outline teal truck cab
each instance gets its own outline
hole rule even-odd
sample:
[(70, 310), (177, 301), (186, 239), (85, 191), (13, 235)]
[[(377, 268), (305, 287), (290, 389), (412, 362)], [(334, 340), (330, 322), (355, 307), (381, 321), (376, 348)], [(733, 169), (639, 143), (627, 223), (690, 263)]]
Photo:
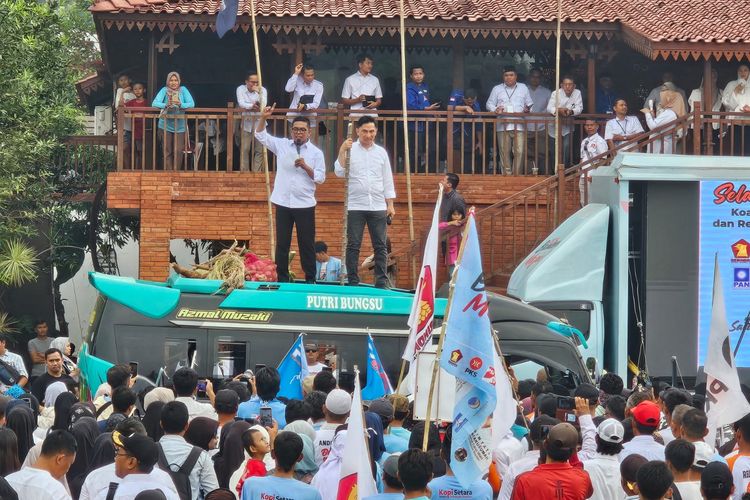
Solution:
[[(407, 323), (414, 293), (397, 290), (384, 290), (366, 286), (350, 287), (333, 284), (269, 283), (246, 282), (244, 288), (225, 293), (220, 291), (221, 281), (172, 276), (165, 284), (95, 273), (91, 273), (88, 280), (100, 292), (80, 356), (83, 381), (92, 393), (104, 379), (107, 368), (113, 363), (138, 362), (138, 374), (154, 381), (162, 374), (169, 377), (180, 366), (193, 366), (203, 378), (222, 379), (242, 373), (258, 364), (277, 365), (300, 333), (306, 333), (305, 341), (317, 343), (333, 354), (337, 370), (352, 370), (354, 365), (365, 366), (368, 334), (373, 337), (386, 371), (395, 385), (409, 331)], [(512, 299), (489, 294), (491, 318), (504, 354), (511, 364), (525, 363), (544, 368), (571, 388), (590, 379), (574, 340), (547, 326), (559, 320), (550, 314)], [(442, 321), (447, 299), (438, 297), (435, 305), (437, 322)]]

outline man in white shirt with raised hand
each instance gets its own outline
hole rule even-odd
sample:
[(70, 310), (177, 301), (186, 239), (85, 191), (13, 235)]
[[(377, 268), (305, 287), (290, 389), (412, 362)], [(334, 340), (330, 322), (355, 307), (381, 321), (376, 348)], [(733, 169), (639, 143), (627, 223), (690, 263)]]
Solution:
[[(8, 336), (4, 334), (0, 334), (0, 360), (16, 370), (19, 376), (15, 384), (23, 388), (28, 380), (28, 374), (24, 362), (20, 355), (7, 350), (7, 344)], [(0, 381), (0, 393), (3, 393), (9, 388)]]
[[(637, 117), (627, 115), (628, 111), (628, 106), (625, 99), (617, 99), (614, 106), (615, 118), (609, 120), (606, 124), (605, 133), (604, 137), (608, 144), (612, 151), (621, 144), (633, 139), (644, 132), (643, 128)], [(634, 144), (624, 149), (624, 151), (638, 151), (638, 145)]]
[(197, 372), (191, 368), (184, 367), (177, 370), (173, 375), (172, 379), (176, 396), (175, 400), (184, 403), (188, 409), (189, 417), (189, 421), (197, 417), (207, 417), (218, 421), (218, 416), (213, 406), (215, 395), (211, 380), (205, 380), (206, 387), (205, 391), (210, 403), (196, 401), (199, 380)]
[[(562, 158), (555, 160), (555, 166), (559, 160), (566, 166), (571, 165), (571, 146), (573, 135), (572, 117), (582, 114), (583, 108), (583, 104), (581, 92), (575, 88), (575, 83), (572, 77), (568, 76), (564, 76), (561, 82), (561, 88), (553, 92), (548, 101), (547, 112), (553, 115), (559, 115), (562, 144), (561, 148)], [(548, 128), (548, 132), (553, 141), (557, 140), (556, 128), (554, 123)], [(550, 174), (554, 173), (554, 168), (551, 172), (547, 172)]]
[[(121, 477), (117, 475), (115, 463), (111, 463), (90, 471), (86, 477), (82, 487), (79, 500), (92, 500), (105, 497), (101, 496), (102, 494), (106, 495), (112, 483), (116, 484), (122, 481)], [(142, 423), (135, 418), (129, 418), (117, 424), (115, 431), (128, 436), (136, 435), (147, 436), (146, 430)], [(154, 481), (165, 486), (177, 496), (177, 491), (169, 473), (155, 466), (148, 475), (150, 481)]]
[(291, 131), (292, 139), (274, 137), (266, 132), (265, 121), (275, 110), (275, 105), (263, 109), (256, 133), (256, 138), (277, 156), (276, 174), (271, 199), (276, 209), (276, 238), (275, 261), (277, 268), (277, 279), (279, 283), (288, 282), (290, 278), (288, 270), (292, 231), (296, 225), (301, 266), (304, 272), (306, 283), (314, 283), (316, 270), (315, 245), (315, 213), (316, 201), (315, 197), (316, 185), (325, 182), (325, 166), (323, 152), (310, 142), (310, 122), (307, 117), (299, 116), (294, 118)]
[[(621, 487), (620, 463), (618, 455), (622, 450), (624, 437), (624, 429), (621, 423), (614, 418), (603, 420), (595, 430), (596, 450), (592, 457), (582, 460), (583, 467), (591, 479), (594, 493), (591, 499), (600, 500), (615, 500), (624, 498), (625, 494)], [(582, 421), (581, 427), (583, 432), (584, 425)], [(590, 418), (587, 423), (591, 422)]]
[(267, 92), (265, 88), (260, 89), (259, 77), (256, 71), (252, 70), (247, 73), (245, 84), (237, 87), (236, 94), (238, 107), (242, 110), (243, 121), (242, 119), (240, 146), (240, 171), (248, 171), (251, 151), (253, 158), (251, 170), (259, 173), (263, 168), (263, 157), (264, 151), (262, 145), (255, 136), (255, 130), (258, 124), (261, 108), (267, 101)]
[[(526, 140), (525, 133), (525, 126), (522, 118), (499, 118), (496, 126), (497, 140), (501, 162), (501, 167), (506, 175), (518, 175), (522, 173), (522, 165), (524, 160)], [(517, 73), (514, 66), (506, 66), (503, 71), (503, 83), (494, 87), (486, 103), (487, 110), (499, 114), (509, 114), (528, 113), (533, 105), (533, 101), (526, 85), (517, 81)], [(514, 157), (511, 163), (511, 148)]]
[(68, 500), (72, 499), (61, 482), (76, 458), (77, 443), (73, 434), (66, 430), (55, 430), (48, 433), (43, 442), (40, 456), (34, 464), (9, 475), (5, 478), (11, 487), (16, 491), (19, 499), (28, 500)]
[(311, 127), (315, 127), (316, 124), (313, 117), (316, 116), (313, 111), (319, 108), (323, 97), (324, 87), (322, 83), (315, 79), (315, 69), (311, 64), (296, 64), (295, 70), (287, 82), (284, 90), (292, 94), (292, 100), (289, 106), (290, 109), (296, 109), (298, 112), (290, 111), (287, 114), (288, 120), (291, 126), (293, 118), (302, 114), (306, 114), (311, 120)]
[[(357, 59), (358, 69), (357, 73), (347, 77), (344, 83), (341, 96), (341, 104), (347, 105), (353, 110), (375, 110), (381, 105), (383, 94), (377, 77), (371, 74), (374, 63), (373, 58), (368, 54), (360, 54)], [(351, 116), (352, 121), (356, 121), (364, 113), (356, 113)], [(364, 116), (370, 116), (377, 117), (377, 113), (368, 113)]]
[(139, 493), (149, 490), (158, 490), (169, 500), (180, 500), (179, 494), (175, 491), (173, 482), (169, 476), (163, 477), (154, 476), (152, 473), (158, 460), (158, 449), (156, 444), (150, 437), (136, 433), (128, 436), (115, 431), (111, 438), (115, 448), (115, 475), (122, 480), (118, 483), (112, 481), (106, 491), (101, 491), (96, 500), (134, 500)]
[(357, 120), (356, 129), (358, 140), (354, 143), (350, 137), (341, 145), (335, 167), (335, 174), (339, 177), (344, 177), (347, 151), (350, 155), (347, 222), (348, 228), (345, 262), (349, 285), (358, 285), (360, 281), (358, 272), (360, 248), (365, 225), (367, 225), (375, 256), (375, 286), (379, 288), (388, 288), (387, 264), (388, 254), (386, 239), (387, 227), (395, 214), (394, 201), (396, 196), (389, 157), (385, 149), (374, 142), (377, 134), (375, 119), (369, 116), (362, 116)]
[(189, 472), (189, 477), (191, 488), (192, 500), (201, 500), (205, 494), (219, 488), (218, 482), (212, 460), (207, 451), (191, 445), (183, 438), (188, 426), (188, 411), (183, 402), (173, 401), (168, 403), (163, 407), (160, 422), (165, 434), (159, 441), (158, 446), (161, 450), (166, 460), (166, 464), (173, 472), (178, 470), (189, 461), (197, 454), (194, 463)]

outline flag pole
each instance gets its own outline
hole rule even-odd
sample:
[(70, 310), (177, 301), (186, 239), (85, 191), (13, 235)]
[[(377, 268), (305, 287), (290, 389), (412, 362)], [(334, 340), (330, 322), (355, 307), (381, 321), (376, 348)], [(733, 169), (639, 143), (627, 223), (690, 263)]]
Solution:
[[(516, 402), (518, 408), (520, 408), (520, 399), (516, 388), (513, 383), (513, 378), (512, 378), (504, 357), (503, 357), (498, 338), (497, 339), (496, 331), (491, 327), (491, 334), (497, 354), (502, 364), (503, 368), (510, 383), (514, 398)], [(523, 418), (523, 422), (526, 429), (529, 430), (529, 426), (527, 421), (522, 411)]]
[[(351, 154), (351, 149), (346, 151), (344, 170), (344, 205), (342, 227), (342, 248), (341, 253), (342, 257), (342, 264), (339, 279), (339, 284), (343, 286), (348, 273), (346, 266), (346, 251), (348, 236), (348, 192), (350, 172)], [(347, 135), (346, 140), (352, 137), (352, 122), (350, 121), (347, 125)]]
[[(269, 232), (270, 251), (269, 256), (272, 257), (275, 255), (275, 233), (273, 219), (273, 214), (271, 198), (270, 179), (268, 160), (267, 148), (263, 145), (263, 165), (267, 198), (267, 209)], [(254, 52), (257, 75), (258, 75), (260, 106), (261, 112), (267, 104), (263, 98), (263, 84), (259, 48), (255, 9), (255, 0), (250, 0), (251, 20), (254, 48)]]
[[(404, 139), (404, 164), (406, 176), (408, 213), (409, 233), (410, 244), (414, 244), (415, 240), (411, 178), (410, 165), (410, 153), (408, 136), (406, 78), (405, 12), (404, 5), (404, 0), (400, 0), (399, 4), (400, 12), (400, 24), (399, 28), (400, 36), (401, 62), (401, 68), (402, 116), (402, 120)], [(412, 271), (411, 282), (413, 285), (417, 280), (415, 255), (412, 252), (410, 266)]]
[[(422, 447), (423, 451), (427, 451), (428, 438), (429, 434), (429, 426), (431, 422), (431, 415), (432, 403), (439, 366), (439, 361), (442, 353), (447, 324), (449, 317), (455, 285), (456, 277), (462, 261), (465, 248), (468, 238), (468, 231), (464, 230), (460, 247), (456, 262), (455, 268), (450, 280), (448, 302), (447, 302), (442, 324), (433, 366), (425, 418), (425, 426)], [(473, 216), (473, 206), (469, 213), (472, 217), (469, 223), (475, 223)]]

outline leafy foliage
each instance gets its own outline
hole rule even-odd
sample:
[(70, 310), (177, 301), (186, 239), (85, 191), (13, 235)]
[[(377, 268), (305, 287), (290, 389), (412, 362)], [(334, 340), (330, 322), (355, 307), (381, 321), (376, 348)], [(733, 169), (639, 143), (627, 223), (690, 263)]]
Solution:
[(6, 241), (0, 252), (0, 284), (17, 287), (33, 280), (36, 276), (37, 259), (32, 248), (23, 242), (18, 240)]

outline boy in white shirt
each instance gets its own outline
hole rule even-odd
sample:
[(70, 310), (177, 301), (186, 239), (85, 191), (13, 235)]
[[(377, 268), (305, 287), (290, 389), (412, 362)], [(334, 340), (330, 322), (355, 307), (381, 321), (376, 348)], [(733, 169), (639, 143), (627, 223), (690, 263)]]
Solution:
[(581, 162), (583, 163), (582, 172), (579, 182), (580, 200), (581, 206), (585, 206), (588, 200), (586, 183), (591, 181), (591, 171), (607, 160), (604, 158), (595, 161), (591, 161), (595, 158), (607, 152), (609, 148), (606, 141), (601, 136), (598, 132), (599, 128), (599, 124), (593, 119), (587, 119), (584, 126), (587, 136), (581, 143), (580, 154)]
[(73, 434), (65, 430), (54, 430), (47, 434), (43, 443), (40, 457), (32, 467), (27, 467), (7, 476), (6, 480), (16, 492), (19, 498), (26, 500), (69, 500), (72, 499), (60, 480), (65, 476), (75, 459), (77, 447), (77, 443)]

